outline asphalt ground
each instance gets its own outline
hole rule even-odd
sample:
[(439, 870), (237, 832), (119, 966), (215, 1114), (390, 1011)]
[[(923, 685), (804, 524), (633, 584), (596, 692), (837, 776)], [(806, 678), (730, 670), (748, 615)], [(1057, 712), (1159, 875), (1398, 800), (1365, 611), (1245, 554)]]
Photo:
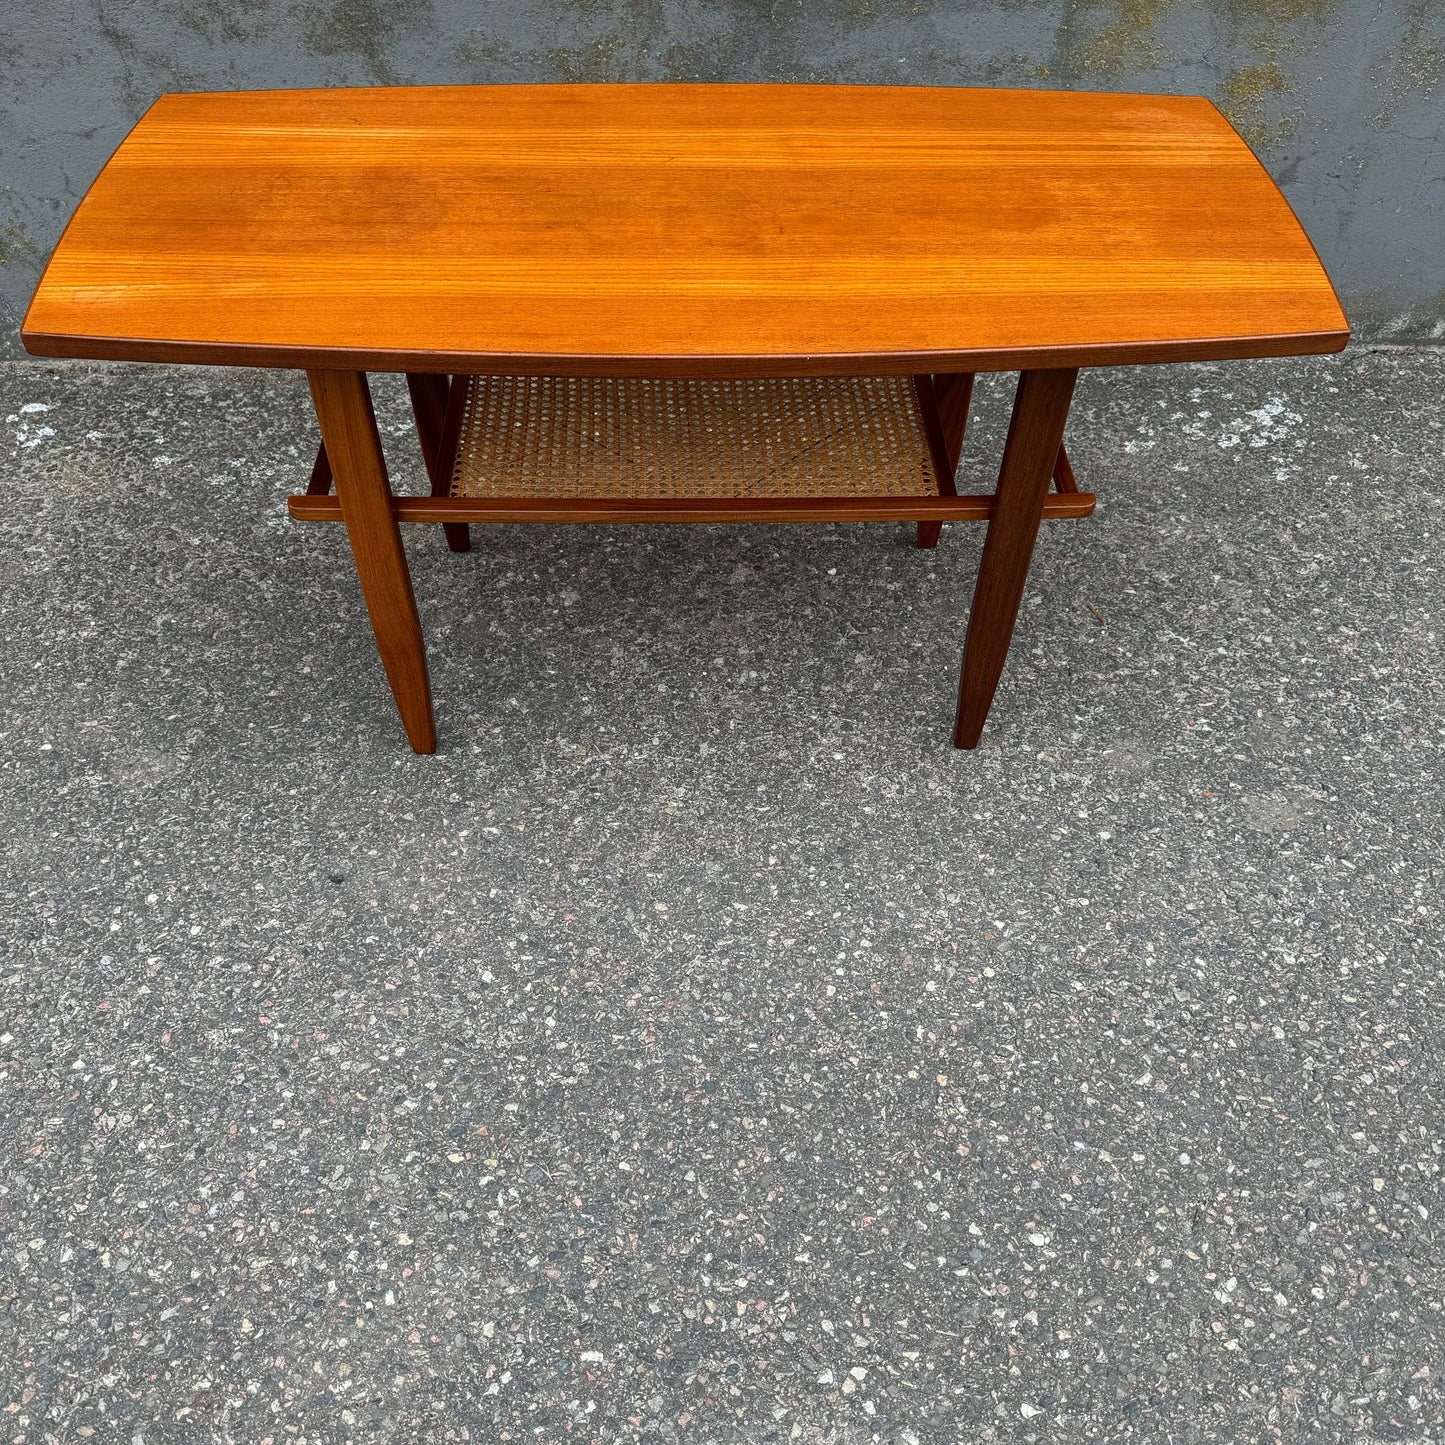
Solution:
[[(901, 526), (474, 528), (475, 551), (454, 557), (431, 528), (407, 532), (441, 728), (436, 757), (408, 752), (374, 650), (342, 529), (287, 521), (283, 497), (305, 483), (315, 428), (297, 375), (28, 364), (0, 367), (0, 918), (0, 1440), (878, 1442), (1439, 1440), (1445, 1437), (1442, 1201), (1442, 882), (1445, 878), (1445, 356), (1357, 351), (1340, 358), (1100, 371), (1082, 377), (1068, 441), (1095, 518), (1045, 524), (1004, 683), (977, 752), (950, 748), (953, 689), (983, 528), (954, 525), (930, 554)], [(1006, 424), (1009, 377), (981, 382), (960, 485), (986, 488)], [(421, 485), (402, 387), (382, 377), (377, 402), (398, 485)]]

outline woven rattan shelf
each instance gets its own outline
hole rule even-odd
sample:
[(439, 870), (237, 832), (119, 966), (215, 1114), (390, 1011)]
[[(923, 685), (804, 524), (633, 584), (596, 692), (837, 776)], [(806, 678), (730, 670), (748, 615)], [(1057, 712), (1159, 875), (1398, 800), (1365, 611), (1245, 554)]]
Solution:
[(484, 376), (469, 378), (449, 495), (460, 498), (775, 498), (940, 495), (941, 480), (917, 386), (911, 377), (833, 377), (727, 380)]

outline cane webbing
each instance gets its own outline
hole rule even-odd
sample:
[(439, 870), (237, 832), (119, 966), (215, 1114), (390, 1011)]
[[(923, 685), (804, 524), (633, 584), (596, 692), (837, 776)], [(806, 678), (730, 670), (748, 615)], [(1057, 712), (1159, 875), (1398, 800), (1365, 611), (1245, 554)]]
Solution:
[(844, 377), (719, 380), (472, 376), (460, 431), (450, 494), (457, 497), (629, 498), (829, 497), (938, 494), (939, 488), (917, 392), (910, 377)]

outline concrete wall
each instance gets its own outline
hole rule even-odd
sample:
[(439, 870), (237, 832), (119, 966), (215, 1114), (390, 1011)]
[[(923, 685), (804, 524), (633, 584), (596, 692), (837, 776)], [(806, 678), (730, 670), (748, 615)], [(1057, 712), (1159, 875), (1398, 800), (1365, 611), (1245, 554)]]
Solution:
[(405, 83), (713, 79), (916, 83), (1136, 90), (1210, 95), (1222, 106), (1279, 180), (1327, 264), (1361, 339), (1445, 340), (1445, 82), (1445, 0), (219, 0), (5, 0), (0, 16), (0, 356), (20, 354), (16, 328), (45, 257), (100, 166), (150, 100), (164, 91)]

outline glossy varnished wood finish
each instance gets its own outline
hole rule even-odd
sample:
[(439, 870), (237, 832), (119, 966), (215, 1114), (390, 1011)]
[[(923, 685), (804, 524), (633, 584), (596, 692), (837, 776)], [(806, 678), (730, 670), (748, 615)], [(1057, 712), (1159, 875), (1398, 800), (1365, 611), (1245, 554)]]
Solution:
[[(842, 522), (935, 520), (984, 521), (992, 516), (996, 497), (991, 493), (937, 498), (900, 496), (822, 498), (719, 498), (640, 499), (450, 498), (393, 497), (392, 512), (399, 523), (632, 523)], [(343, 521), (342, 506), (336, 497), (296, 494), (287, 499), (290, 516), (296, 521)], [(1078, 519), (1092, 515), (1097, 499), (1090, 493), (1046, 497), (1042, 519)]]
[(935, 396), (940, 425), (945, 441), (951, 475), (955, 473), (960, 460), (975, 379), (973, 373), (948, 373), (934, 377)]
[(422, 633), (396, 518), (366, 377), (356, 372), (316, 370), (309, 373), (311, 391), (336, 486), (336, 497), (316, 496), (312, 500), (334, 505), (344, 520), (379, 652), (411, 746), (418, 754), (435, 752), (436, 738)]
[(934, 378), (927, 375), (913, 377), (915, 391), (926, 436), (939, 496), (950, 497), (956, 494), (955, 474), (957, 465), (957, 454), (951, 450), (941, 422)]
[(1064, 428), (1077, 374), (1073, 369), (1025, 372), (1021, 375), (1006, 443), (968, 625), (955, 724), (955, 746), (972, 749), (977, 744), (1005, 663), (1039, 526), (1048, 500), (1070, 500), (1067, 493), (1050, 499), (1048, 491), (1061, 449)]
[(1032, 91), (784, 85), (576, 85), (335, 90), (164, 96), (145, 114), (91, 188), (51, 259), (22, 328), (35, 354), (365, 370), (658, 375), (924, 373), (1338, 351), (1348, 330), (1325, 274), (1280, 192), (1218, 111), (1205, 99)]
[[(966, 373), (943, 373), (932, 378), (934, 408), (945, 449), (949, 493), (955, 490), (955, 478), (960, 459), (974, 383), (974, 374)], [(920, 522), (917, 529), (917, 545), (922, 548), (935, 548), (941, 535), (942, 524), (938, 522)]]
[[(466, 410), (468, 377), (454, 376), (450, 385), (437, 472), (432, 491), (434, 497), (449, 497), (452, 478), (456, 463), (460, 436)], [(448, 522), (443, 525), (448, 548), (455, 553), (471, 551), (470, 529), (465, 522)]]
[(406, 378), (419, 442), (434, 496), (438, 488), (438, 469), (449, 389), (449, 378), (431, 373), (409, 373)]
[[(455, 458), (456, 437), (460, 424), (460, 409), (453, 406), (453, 393), (466, 383), (466, 378), (451, 379), (431, 374), (409, 373), (407, 377), (419, 439), (429, 475), (431, 496), (438, 497), (448, 495)], [(470, 551), (470, 533), (465, 523), (448, 523), (444, 528), (448, 548), (454, 552)]]

